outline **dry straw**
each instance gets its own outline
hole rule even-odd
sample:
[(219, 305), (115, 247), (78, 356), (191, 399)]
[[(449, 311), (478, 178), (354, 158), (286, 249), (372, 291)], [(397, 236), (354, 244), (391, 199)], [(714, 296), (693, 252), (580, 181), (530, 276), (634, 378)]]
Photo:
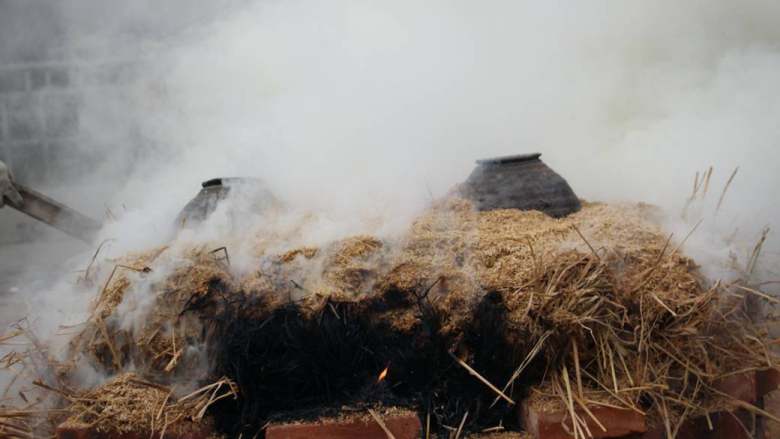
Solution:
[[(476, 212), (468, 202), (455, 198), (442, 201), (416, 220), (402, 240), (385, 241), (369, 236), (357, 236), (322, 247), (292, 248), (274, 255), (258, 249), (263, 261), (261, 268), (237, 279), (229, 267), (228, 249), (218, 244), (193, 248), (178, 257), (183, 261), (165, 280), (149, 286), (156, 300), (142, 327), (129, 332), (117, 325), (116, 312), (130, 286), (148, 276), (165, 248), (123, 259), (99, 291), (91, 318), (71, 343), (72, 362), (53, 365), (67, 369), (79, 357), (113, 374), (134, 363), (157, 381), (168, 381), (190, 369), (183, 351), (189, 342), (203, 342), (209, 323), (195, 318), (209, 308), (254, 296), (265, 298), (265, 307), (282, 306), (294, 299), (329, 304), (325, 296), (358, 301), (391, 289), (420, 292), (442, 317), (441, 337), (458, 340), (476, 303), (488, 292), (499, 294), (507, 315), (506, 342), (526, 353), (512, 368), (513, 374), (493, 383), (469, 365), (468, 358), (454, 358), (499, 398), (514, 403), (513, 396), (532, 386), (532, 403), (543, 409), (565, 409), (569, 414), (566, 426), (577, 439), (594, 436), (593, 428), (604, 429), (591, 410), (600, 406), (620, 408), (648, 415), (651, 421), (674, 433), (686, 419), (737, 404), (763, 415), (760, 409), (730, 400), (717, 390), (717, 382), (737, 370), (746, 372), (778, 366), (765, 330), (747, 311), (746, 295), (776, 303), (776, 299), (745, 283), (722, 284), (702, 277), (694, 261), (681, 254), (681, 246), (650, 220), (660, 213), (650, 205), (612, 205), (585, 203), (581, 212), (556, 220), (540, 213), (511, 210)], [(166, 387), (132, 375), (121, 375), (106, 386), (80, 393), (64, 392), (59, 407), (66, 407), (74, 421), (120, 429), (167, 430), (182, 419), (201, 420), (215, 400), (234, 395), (237, 389), (224, 379), (177, 400)], [(27, 438), (34, 428), (30, 409), (0, 409), (0, 432)], [(400, 330), (413, 327), (421, 317), (416, 305), (393, 312), (390, 323)], [(696, 179), (693, 194), (707, 191), (712, 170)], [(526, 377), (530, 364), (543, 365), (542, 380), (530, 381)], [(467, 414), (454, 434), (462, 435)], [(9, 355), (3, 360), (9, 364), (20, 359)], [(155, 401), (141, 408), (140, 400)]]

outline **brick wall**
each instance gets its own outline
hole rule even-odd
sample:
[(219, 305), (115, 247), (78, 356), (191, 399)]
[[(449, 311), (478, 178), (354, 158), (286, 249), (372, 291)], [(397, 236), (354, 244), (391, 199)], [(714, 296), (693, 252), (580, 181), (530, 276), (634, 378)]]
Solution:
[(45, 169), (41, 166), (45, 162), (52, 162), (52, 149), (64, 148), (63, 144), (74, 138), (78, 127), (78, 93), (69, 87), (69, 74), (67, 66), (34, 64), (0, 68), (0, 155), (12, 168), (21, 180), (41, 180), (46, 176)]
[(19, 181), (37, 185), (49, 185), (66, 183), (79, 177), (79, 167), (73, 164), (100, 162), (100, 156), (109, 153), (111, 145), (93, 145), (93, 140), (84, 136), (80, 129), (80, 113), (85, 93), (97, 91), (107, 93), (118, 92), (129, 83), (127, 72), (132, 71), (133, 63), (125, 61), (107, 61), (88, 63), (65, 63), (61, 62), (17, 64), (0, 66), (0, 159), (8, 163)]

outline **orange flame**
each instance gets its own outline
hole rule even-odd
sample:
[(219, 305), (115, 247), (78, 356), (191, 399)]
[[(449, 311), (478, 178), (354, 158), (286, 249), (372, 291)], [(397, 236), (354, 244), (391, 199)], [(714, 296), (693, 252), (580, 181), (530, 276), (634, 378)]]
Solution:
[(377, 382), (378, 383), (382, 381), (387, 377), (389, 366), (388, 366), (380, 373), (378, 377)]

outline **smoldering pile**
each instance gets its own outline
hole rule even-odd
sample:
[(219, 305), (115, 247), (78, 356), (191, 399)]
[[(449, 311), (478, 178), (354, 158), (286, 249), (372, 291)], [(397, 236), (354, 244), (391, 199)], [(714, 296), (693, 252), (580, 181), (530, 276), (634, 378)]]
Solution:
[[(585, 204), (580, 212), (558, 220), (535, 211), (499, 210), (478, 213), (468, 201), (449, 197), (422, 215), (401, 240), (387, 241), (370, 236), (354, 236), (320, 247), (304, 247), (268, 254), (263, 237), (257, 236), (258, 267), (241, 276), (231, 269), (229, 249), (218, 245), (180, 249), (162, 248), (121, 260), (100, 290), (91, 319), (71, 343), (69, 362), (58, 363), (58, 382), (65, 386), (79, 364), (88, 364), (111, 375), (134, 369), (138, 380), (165, 389), (176, 383), (230, 383), (230, 397), (207, 399), (208, 405), (183, 411), (171, 409), (170, 419), (212, 423), (224, 435), (257, 434), (270, 421), (308, 418), (384, 405), (411, 407), (430, 424), (431, 434), (449, 435), (452, 431), (477, 432), (494, 427), (522, 430), (516, 419), (517, 403), (525, 399), (538, 406), (568, 410), (568, 427), (575, 437), (588, 437), (588, 408), (603, 406), (617, 407), (646, 415), (649, 421), (672, 432), (686, 419), (731, 407), (747, 405), (719, 391), (716, 382), (735, 373), (777, 367), (777, 359), (768, 346), (768, 334), (756, 318), (755, 290), (738, 282), (726, 284), (703, 278), (694, 261), (680, 252), (683, 242), (671, 240), (652, 219), (659, 213), (649, 205)], [(158, 278), (155, 266), (166, 256), (179, 259), (178, 269)], [(91, 415), (86, 420), (107, 430), (120, 429), (114, 416)], [(162, 415), (154, 415), (143, 431), (177, 428)], [(152, 303), (139, 303), (133, 290), (142, 284), (151, 292)], [(127, 322), (128, 309), (144, 308), (141, 321)], [(60, 407), (76, 407), (74, 400), (64, 397)], [(155, 413), (168, 411), (162, 401)]]

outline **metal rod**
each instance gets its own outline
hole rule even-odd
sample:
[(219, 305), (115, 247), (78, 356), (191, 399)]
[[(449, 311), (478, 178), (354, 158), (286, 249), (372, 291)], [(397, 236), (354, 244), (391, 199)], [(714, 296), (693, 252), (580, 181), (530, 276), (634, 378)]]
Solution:
[(45, 223), (71, 236), (86, 242), (91, 242), (101, 227), (101, 223), (34, 190), (19, 184), (14, 184), (24, 201), (19, 205), (7, 199), (7, 205), (35, 219)]

